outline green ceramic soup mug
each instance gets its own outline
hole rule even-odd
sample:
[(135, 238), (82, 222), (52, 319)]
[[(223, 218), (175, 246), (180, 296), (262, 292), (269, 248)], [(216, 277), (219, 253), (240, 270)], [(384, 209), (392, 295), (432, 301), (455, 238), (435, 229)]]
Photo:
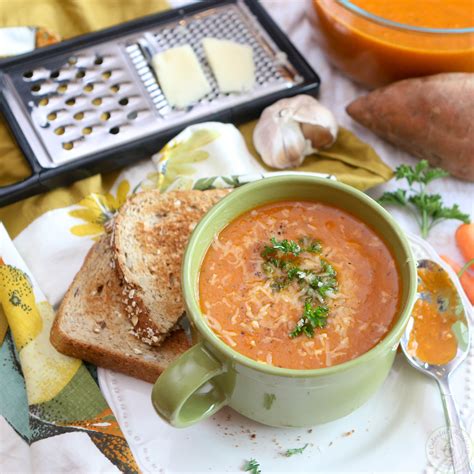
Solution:
[[(155, 383), (152, 394), (153, 405), (158, 414), (175, 427), (185, 427), (208, 417), (226, 405), (249, 418), (268, 425), (283, 427), (297, 427), (310, 426), (331, 421), (349, 414), (369, 399), (381, 385), (391, 369), (399, 342), (403, 333), (414, 303), (416, 291), (416, 265), (406, 238), (391, 216), (375, 201), (360, 191), (341, 183), (308, 175), (281, 175), (247, 184), (229, 194), (208, 212), (196, 227), (187, 246), (182, 269), (182, 287), (188, 316), (197, 340), (195, 345), (171, 364)], [(326, 368), (307, 370), (286, 369), (260, 363), (237, 352), (223, 342), (207, 325), (200, 312), (198, 286), (201, 264), (214, 237), (230, 222), (241, 214), (265, 203), (285, 200), (319, 201), (341, 208), (358, 217), (377, 231), (391, 250), (396, 260), (402, 283), (400, 310), (395, 323), (384, 339), (369, 351), (353, 360)]]

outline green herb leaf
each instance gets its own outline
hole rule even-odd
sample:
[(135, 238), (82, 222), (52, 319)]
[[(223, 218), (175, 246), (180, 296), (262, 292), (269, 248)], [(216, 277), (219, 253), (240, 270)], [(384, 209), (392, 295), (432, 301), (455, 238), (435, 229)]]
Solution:
[(285, 239), (280, 241), (276, 240), (277, 239), (273, 237), (270, 239), (274, 249), (286, 254), (290, 253), (297, 257), (301, 252), (301, 247), (297, 243), (292, 240)]
[(407, 204), (406, 190), (399, 189), (394, 192), (386, 192), (379, 198), (378, 202), (383, 205), (398, 205), (403, 206)]
[(305, 236), (299, 239), (299, 243), (303, 250), (304, 251), (310, 253), (315, 253), (319, 254), (322, 250), (322, 246), (320, 241), (316, 240), (310, 238)]
[(287, 285), (288, 287), (289, 281), (284, 277), (280, 277), (274, 279), (270, 286), (273, 290), (278, 292), (285, 288)]
[(275, 270), (274, 265), (273, 265), (269, 262), (263, 262), (262, 267), (263, 272), (268, 276), (271, 276), (274, 272)]
[(276, 395), (272, 393), (265, 393), (264, 396), (264, 405), (265, 409), (270, 410), (273, 404), (273, 403), (276, 399)]
[(313, 307), (310, 300), (306, 300), (305, 303), (303, 315), (297, 323), (293, 331), (289, 333), (290, 338), (296, 337), (303, 333), (309, 337), (313, 337), (315, 328), (324, 328), (327, 324), (327, 319), (329, 310), (327, 306), (321, 306)]
[(325, 273), (331, 276), (335, 276), (336, 274), (336, 272), (333, 266), (326, 260), (322, 258), (321, 257), (320, 261), (322, 268), (322, 273)]
[(244, 471), (249, 472), (252, 474), (261, 474), (260, 465), (256, 460), (252, 458), (248, 461), (246, 463), (243, 468)]
[[(378, 201), (381, 205), (395, 205), (407, 208), (414, 213), (420, 228), (422, 237), (426, 238), (434, 225), (444, 220), (452, 219), (461, 221), (465, 223), (470, 223), (469, 215), (462, 212), (457, 204), (449, 207), (443, 205), (442, 198), (439, 194), (426, 194), (426, 186), (433, 181), (450, 175), (441, 168), (431, 168), (426, 160), (422, 160), (414, 167), (404, 164), (398, 166), (395, 172), (395, 176), (396, 180), (406, 179), (410, 189), (399, 189), (394, 192), (385, 192)], [(417, 188), (412, 187), (417, 183)]]
[(299, 448), (295, 448), (289, 449), (285, 452), (285, 456), (288, 457), (290, 457), (297, 454), (302, 454), (307, 447), (308, 445), (308, 443), (306, 443), (303, 447)]
[(414, 183), (422, 183), (426, 185), (432, 181), (441, 178), (449, 176), (449, 173), (440, 168), (431, 168), (429, 165), (427, 160), (421, 160), (413, 167), (403, 164), (398, 167), (395, 172), (395, 176), (397, 180), (406, 179), (410, 186)]

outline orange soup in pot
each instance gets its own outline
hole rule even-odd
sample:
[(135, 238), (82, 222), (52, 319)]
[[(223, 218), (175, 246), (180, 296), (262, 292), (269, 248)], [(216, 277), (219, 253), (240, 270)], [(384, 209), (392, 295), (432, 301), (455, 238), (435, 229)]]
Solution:
[(251, 359), (274, 366), (295, 369), (313, 369), (332, 366), (356, 358), (371, 349), (387, 334), (395, 320), (399, 307), (401, 286), (395, 260), (386, 244), (368, 225), (346, 211), (323, 203), (300, 201), (283, 201), (264, 205), (241, 215), (233, 221), (216, 236), (205, 257), (201, 269), (199, 284), (200, 304), (203, 316), (212, 330), (230, 347)]

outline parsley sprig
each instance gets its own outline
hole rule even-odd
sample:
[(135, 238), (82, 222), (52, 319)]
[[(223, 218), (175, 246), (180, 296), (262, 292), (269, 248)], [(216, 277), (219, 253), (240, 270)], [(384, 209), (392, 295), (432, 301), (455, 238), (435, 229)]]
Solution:
[(288, 457), (290, 457), (297, 454), (302, 454), (309, 444), (307, 442), (303, 447), (299, 448), (295, 448), (289, 449), (285, 452), (285, 456)]
[(260, 464), (254, 459), (253, 458), (246, 462), (246, 463), (243, 468), (245, 472), (249, 472), (252, 474), (261, 474)]
[(304, 311), (302, 316), (297, 323), (293, 331), (289, 335), (291, 339), (300, 335), (300, 334), (304, 334), (309, 337), (314, 337), (314, 330), (318, 328), (323, 328), (327, 325), (327, 321), (329, 310), (327, 306), (320, 305), (315, 307), (311, 305), (311, 300), (305, 301)]
[(444, 206), (441, 195), (427, 193), (427, 186), (433, 181), (450, 175), (440, 168), (431, 168), (426, 160), (422, 160), (414, 167), (404, 164), (398, 166), (395, 171), (395, 180), (400, 180), (405, 179), (409, 185), (408, 189), (399, 189), (393, 192), (385, 192), (378, 201), (381, 205), (391, 205), (405, 207), (412, 212), (420, 228), (422, 237), (426, 238), (433, 226), (442, 221), (451, 219), (459, 220), (465, 223), (470, 223), (469, 215), (462, 212), (457, 203), (450, 207)]

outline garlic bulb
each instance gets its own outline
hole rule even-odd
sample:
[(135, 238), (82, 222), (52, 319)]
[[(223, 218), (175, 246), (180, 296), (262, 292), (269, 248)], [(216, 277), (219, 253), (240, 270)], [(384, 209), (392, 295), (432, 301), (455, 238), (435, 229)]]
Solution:
[(332, 145), (337, 137), (338, 127), (334, 114), (312, 97), (307, 95), (299, 95), (294, 97), (280, 100), (265, 109), (262, 113), (254, 131), (253, 138), (254, 146), (266, 164), (272, 167), (282, 169), (299, 166), (304, 160), (305, 156)]

